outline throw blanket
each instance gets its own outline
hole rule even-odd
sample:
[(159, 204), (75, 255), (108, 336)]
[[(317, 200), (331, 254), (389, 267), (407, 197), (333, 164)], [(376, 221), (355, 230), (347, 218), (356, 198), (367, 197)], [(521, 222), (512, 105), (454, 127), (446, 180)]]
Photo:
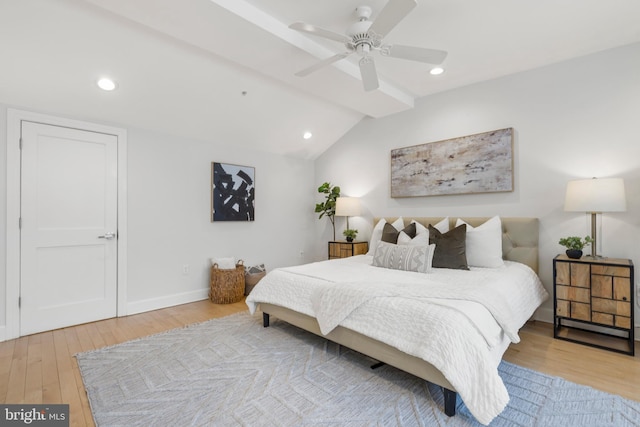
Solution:
[(374, 267), (370, 265), (371, 257), (362, 256), (333, 261), (328, 261), (273, 271), (262, 280), (246, 300), (252, 314), (260, 302), (277, 304), (317, 318), (324, 334), (339, 325), (390, 345), (406, 353), (423, 359), (438, 368), (451, 383), (474, 415), (482, 424), (487, 424), (504, 409), (510, 398), (497, 372), (495, 356), (491, 354), (490, 342), (482, 333), (484, 328), (478, 325), (462, 310), (455, 308), (455, 301), (476, 301), (486, 307), (511, 341), (518, 342), (517, 331), (539, 305), (548, 296), (534, 272), (522, 264), (507, 262), (504, 268), (465, 271), (436, 269), (430, 274), (407, 272)]
[(528, 267), (518, 263), (509, 263), (508, 268), (486, 269), (478, 269), (473, 272), (471, 281), (468, 274), (442, 274), (437, 277), (427, 276), (427, 280), (419, 275), (395, 278), (395, 282), (387, 281), (381, 282), (379, 271), (364, 270), (358, 282), (346, 283), (338, 283), (333, 286), (316, 290), (312, 296), (312, 305), (323, 334), (327, 334), (345, 319), (352, 311), (373, 298), (392, 297), (415, 299), (440, 299), (473, 301), (479, 303), (489, 310), (513, 344), (520, 341), (517, 331), (531, 315), (531, 302), (537, 303), (533, 310), (546, 298), (546, 292), (540, 292), (540, 288), (534, 285), (540, 280)]

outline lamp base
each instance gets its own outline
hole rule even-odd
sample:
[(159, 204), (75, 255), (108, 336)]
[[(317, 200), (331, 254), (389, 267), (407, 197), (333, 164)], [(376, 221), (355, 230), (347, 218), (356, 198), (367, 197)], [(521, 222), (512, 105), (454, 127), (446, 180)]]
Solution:
[(597, 246), (596, 242), (597, 238), (596, 231), (597, 215), (595, 212), (591, 212), (591, 236), (592, 240), (591, 245), (591, 255), (592, 259), (597, 259), (597, 253), (596, 255)]

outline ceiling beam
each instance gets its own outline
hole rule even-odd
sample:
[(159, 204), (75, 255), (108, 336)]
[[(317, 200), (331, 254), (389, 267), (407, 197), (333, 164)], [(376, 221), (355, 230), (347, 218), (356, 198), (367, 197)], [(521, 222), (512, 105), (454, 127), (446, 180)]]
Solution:
[[(209, 0), (217, 5), (241, 17), (252, 24), (270, 33), (288, 43), (308, 53), (317, 58), (327, 58), (338, 53), (325, 47), (296, 31), (291, 29), (285, 24), (252, 5), (242, 0)], [(404, 105), (408, 108), (413, 108), (415, 98), (388, 82), (381, 78), (378, 91)], [(339, 61), (331, 65), (361, 82), (361, 76), (359, 66), (349, 61)]]

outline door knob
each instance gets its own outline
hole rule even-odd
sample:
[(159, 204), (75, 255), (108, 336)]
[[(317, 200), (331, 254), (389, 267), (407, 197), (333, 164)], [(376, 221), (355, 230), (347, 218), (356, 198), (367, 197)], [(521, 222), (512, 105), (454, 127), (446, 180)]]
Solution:
[(115, 233), (113, 232), (108, 232), (103, 235), (97, 237), (99, 238), (106, 239), (106, 240), (110, 240), (115, 238)]

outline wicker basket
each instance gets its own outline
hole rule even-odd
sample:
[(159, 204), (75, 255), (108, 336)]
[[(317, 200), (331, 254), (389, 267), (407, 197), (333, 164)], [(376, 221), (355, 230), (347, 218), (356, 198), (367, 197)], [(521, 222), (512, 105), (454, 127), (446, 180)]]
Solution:
[(245, 285), (244, 280), (244, 268), (243, 261), (239, 260), (234, 269), (222, 269), (218, 268), (218, 264), (214, 264), (211, 268), (210, 289), (209, 297), (212, 302), (218, 304), (228, 304), (240, 301), (244, 296)]

